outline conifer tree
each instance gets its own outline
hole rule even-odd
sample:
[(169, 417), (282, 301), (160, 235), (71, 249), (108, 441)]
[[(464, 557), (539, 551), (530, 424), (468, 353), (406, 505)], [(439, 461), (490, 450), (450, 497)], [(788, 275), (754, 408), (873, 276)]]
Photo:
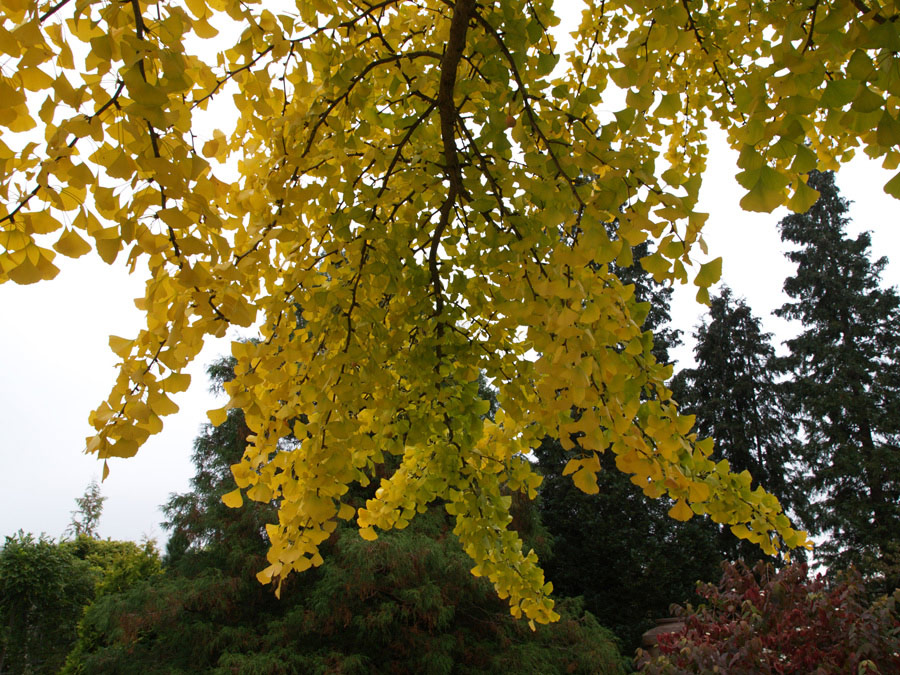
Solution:
[[(791, 459), (795, 450), (797, 425), (788, 407), (784, 387), (778, 382), (773, 366), (775, 355), (770, 333), (763, 333), (759, 320), (743, 300), (734, 296), (726, 286), (720, 294), (712, 299), (708, 316), (694, 333), (696, 367), (680, 370), (672, 386), (683, 412), (696, 415), (695, 429), (701, 437), (712, 437), (715, 441), (715, 457), (727, 460), (734, 472), (748, 471), (756, 483), (779, 498), (785, 508), (793, 507), (803, 502), (803, 493), (796, 479), (797, 469)], [(730, 558), (760, 559), (762, 553), (758, 549), (748, 546), (726, 532), (720, 541), (721, 550)]]
[(775, 313), (802, 323), (802, 333), (786, 343), (791, 351), (784, 364), (793, 375), (792, 396), (800, 411), (799, 418), (805, 437), (801, 458), (810, 474), (809, 485), (816, 497), (805, 515), (806, 525), (816, 534), (827, 535), (819, 550), (833, 567), (854, 563), (870, 574), (885, 575), (886, 591), (897, 585), (896, 560), (900, 538), (900, 315), (900, 298), (894, 288), (883, 288), (879, 280), (887, 259), (870, 260), (870, 235), (865, 232), (852, 239), (846, 232), (848, 201), (840, 196), (832, 173), (811, 173), (808, 183), (822, 194), (806, 214), (788, 216), (779, 223), (783, 240), (800, 246), (786, 255), (797, 265), (796, 274), (785, 281), (784, 291), (793, 299)]
[(76, 538), (84, 536), (96, 539), (100, 536), (97, 529), (106, 497), (102, 496), (101, 491), (96, 479), (92, 479), (86, 488), (83, 496), (75, 500), (78, 508), (71, 512), (72, 519), (65, 533), (67, 535), (72, 535)]
[[(189, 492), (172, 495), (162, 509), (166, 518), (163, 524), (170, 534), (165, 557), (167, 565), (189, 576), (204, 568), (215, 567), (237, 575), (253, 575), (264, 564), (266, 546), (265, 523), (275, 519), (275, 509), (271, 503), (253, 502), (236, 514), (223, 503), (221, 497), (231, 483), (231, 465), (239, 462), (246, 446), (249, 433), (242, 410), (229, 410), (226, 421), (218, 426), (205, 425), (194, 442), (192, 459), (196, 470), (190, 482), (192, 488)], [(208, 369), (212, 393), (221, 393), (224, 383), (233, 379), (234, 359), (226, 358), (213, 363)]]

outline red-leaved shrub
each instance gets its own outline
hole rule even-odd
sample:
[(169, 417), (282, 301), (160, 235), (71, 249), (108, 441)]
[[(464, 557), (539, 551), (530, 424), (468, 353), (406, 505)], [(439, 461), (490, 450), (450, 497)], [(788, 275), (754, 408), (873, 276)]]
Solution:
[(702, 585), (698, 592), (705, 601), (699, 608), (679, 609), (677, 613), (686, 620), (683, 631), (659, 636), (659, 656), (638, 653), (639, 671), (645, 675), (674, 673), (773, 674), (819, 675), (874, 674), (887, 675), (900, 673), (900, 621), (898, 617), (900, 591), (871, 603), (867, 601), (863, 581), (856, 571), (847, 572), (839, 583), (830, 585), (820, 576), (810, 580), (806, 565), (793, 565), (776, 572), (771, 566), (759, 563), (752, 570), (740, 563), (724, 566), (724, 576), (718, 585)]

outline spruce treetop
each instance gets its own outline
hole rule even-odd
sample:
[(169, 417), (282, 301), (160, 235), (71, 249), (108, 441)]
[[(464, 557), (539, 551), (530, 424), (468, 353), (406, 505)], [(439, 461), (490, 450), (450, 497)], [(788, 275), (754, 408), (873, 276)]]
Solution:
[(889, 592), (900, 580), (900, 541), (900, 420), (896, 414), (900, 404), (900, 299), (895, 288), (883, 288), (880, 275), (887, 259), (870, 260), (870, 236), (865, 232), (852, 239), (846, 234), (848, 202), (840, 196), (831, 173), (815, 173), (809, 179), (823, 197), (807, 213), (788, 216), (780, 224), (784, 239), (800, 246), (786, 255), (797, 264), (796, 274), (785, 280), (784, 291), (793, 299), (775, 313), (802, 323), (802, 332), (787, 342), (790, 354), (782, 361), (791, 378), (789, 389), (804, 435), (799, 455), (808, 475), (806, 486), (813, 500), (803, 516), (811, 531), (828, 536), (821, 548), (826, 560), (838, 568), (854, 563), (867, 573), (881, 576)]

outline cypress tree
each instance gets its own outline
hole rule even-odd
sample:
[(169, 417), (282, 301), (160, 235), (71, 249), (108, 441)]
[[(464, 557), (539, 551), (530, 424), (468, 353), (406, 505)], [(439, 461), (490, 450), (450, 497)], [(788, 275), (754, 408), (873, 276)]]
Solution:
[(808, 183), (820, 192), (820, 198), (807, 213), (790, 215), (780, 222), (782, 240), (799, 246), (786, 256), (797, 265), (796, 274), (785, 281), (784, 290), (792, 299), (775, 314), (801, 322), (803, 331), (787, 343), (790, 353), (783, 365), (793, 376), (791, 390), (805, 437), (801, 455), (810, 476), (808, 484), (815, 498), (805, 514), (809, 530), (826, 538), (819, 551), (830, 565), (840, 568), (852, 563), (883, 581), (888, 592), (898, 584), (897, 557), (900, 538), (900, 324), (900, 298), (894, 288), (881, 288), (881, 273), (887, 260), (870, 260), (871, 239), (867, 232), (852, 238), (846, 234), (848, 203), (839, 193), (832, 173), (811, 173)]
[[(696, 415), (695, 430), (700, 437), (712, 437), (715, 441), (715, 456), (727, 460), (735, 471), (749, 471), (756, 483), (779, 498), (785, 508), (796, 508), (804, 503), (803, 492), (797, 481), (799, 472), (791, 457), (796, 450), (797, 425), (787, 403), (784, 387), (777, 381), (774, 367), (775, 351), (771, 343), (771, 334), (762, 331), (760, 321), (742, 299), (735, 298), (726, 286), (711, 302), (708, 317), (694, 332), (696, 367), (680, 371), (673, 384), (675, 396), (685, 412)], [(731, 559), (759, 560), (764, 556), (760, 549), (734, 537), (725, 529), (720, 540), (721, 550)]]

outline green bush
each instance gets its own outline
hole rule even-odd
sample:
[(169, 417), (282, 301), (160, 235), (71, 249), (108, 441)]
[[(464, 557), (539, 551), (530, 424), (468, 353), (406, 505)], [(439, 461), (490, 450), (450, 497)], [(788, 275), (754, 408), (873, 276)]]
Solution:
[(89, 564), (44, 536), (38, 538), (20, 531), (16, 536), (7, 538), (0, 554), (0, 655), (0, 672), (30, 674), (56, 673), (62, 665), (68, 651), (76, 636), (76, 627), (84, 607), (93, 595), (95, 579)]

